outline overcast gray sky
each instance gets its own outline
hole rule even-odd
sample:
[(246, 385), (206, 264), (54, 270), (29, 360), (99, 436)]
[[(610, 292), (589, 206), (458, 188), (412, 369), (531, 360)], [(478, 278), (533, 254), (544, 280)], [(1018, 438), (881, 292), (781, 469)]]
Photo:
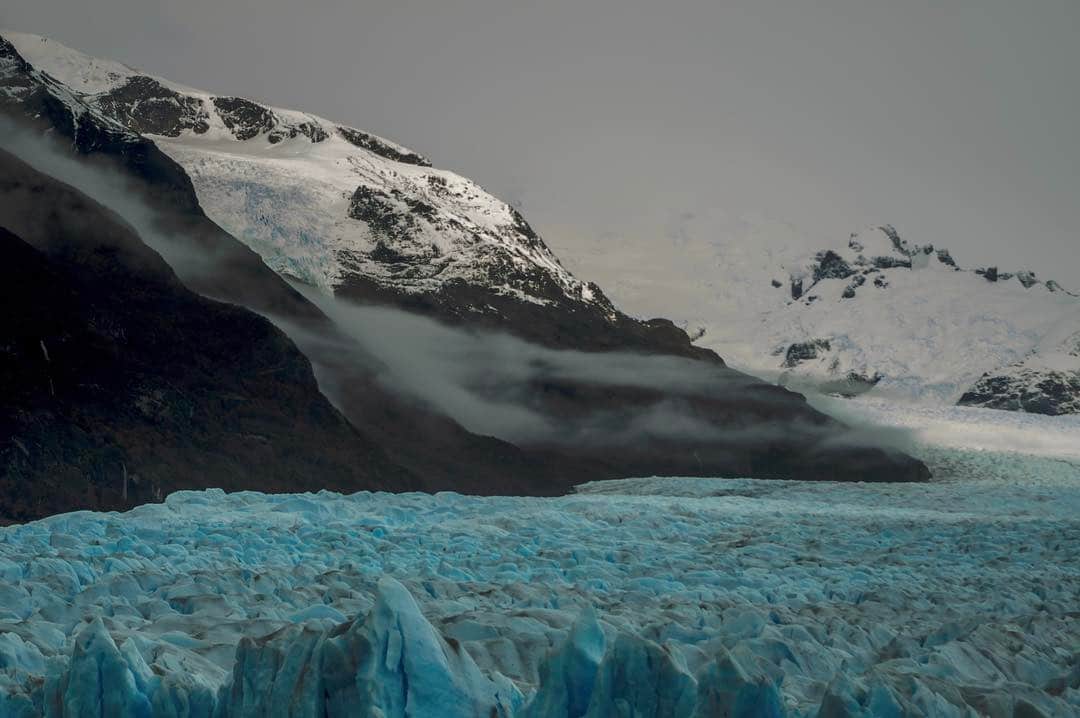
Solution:
[(195, 87), (307, 110), (396, 139), (518, 204), (554, 246), (565, 246), (581, 233), (611, 238), (657, 230), (658, 217), (714, 211), (771, 217), (816, 237), (843, 236), (867, 223), (893, 222), (911, 240), (951, 247), (962, 263), (1025, 266), (1077, 288), (1080, 266), (1080, 3), (1076, 0), (653, 0), (375, 0), (188, 0), (171, 3), (136, 0), (4, 0), (0, 26), (48, 35), (84, 51), (122, 61)]

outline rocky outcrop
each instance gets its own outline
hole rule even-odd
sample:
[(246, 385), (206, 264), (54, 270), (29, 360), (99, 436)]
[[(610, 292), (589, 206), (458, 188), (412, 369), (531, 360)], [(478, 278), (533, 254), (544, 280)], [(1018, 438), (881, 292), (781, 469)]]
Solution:
[(187, 129), (201, 135), (209, 130), (208, 115), (201, 102), (162, 85), (158, 80), (144, 76), (137, 76), (129, 79), (123, 84), (103, 94), (97, 101), (105, 115), (116, 119), (127, 128), (138, 133), (170, 136), (175, 137)]
[(801, 363), (807, 361), (817, 359), (819, 355), (819, 350), (826, 352), (831, 351), (831, 343), (826, 339), (815, 339), (804, 342), (799, 342), (791, 344), (784, 353), (784, 359), (783, 366), (789, 368), (795, 367)]
[[(1080, 331), (1068, 334), (1068, 324), (1063, 324), (1064, 329), (1057, 339), (1050, 336), (1021, 361), (995, 371), (985, 373), (958, 399), (960, 405), (1052, 415), (1080, 414)], [(1080, 322), (1079, 316), (1073, 325)]]
[(813, 278), (815, 283), (823, 279), (845, 279), (855, 273), (850, 265), (835, 252), (831, 250), (826, 250), (816, 255), (813, 267)]
[(395, 145), (369, 133), (352, 128), (338, 126), (337, 130), (346, 141), (355, 146), (373, 152), (382, 157), (398, 162), (425, 167), (431, 166), (430, 161), (423, 156)]
[(961, 268), (948, 250), (909, 242), (890, 224), (851, 235), (846, 247), (816, 251), (787, 264), (792, 300), (763, 312), (759, 323), (774, 339), (768, 355), (777, 358), (770, 371), (778, 371), (782, 385), (852, 397), (883, 385), (900, 392), (933, 393), (962, 405), (1053, 414), (1074, 413), (1080, 400), (1075, 377), (1080, 365), (1065, 349), (1047, 345), (1055, 336), (1076, 326), (1080, 308), (1054, 280), (1042, 281), (1031, 271), (1006, 272), (994, 266), (969, 270)]
[(992, 375), (986, 374), (959, 399), (959, 405), (1053, 415), (1080, 414), (1080, 369), (1072, 371), (1039, 371), (1021, 367), (1010, 373)]

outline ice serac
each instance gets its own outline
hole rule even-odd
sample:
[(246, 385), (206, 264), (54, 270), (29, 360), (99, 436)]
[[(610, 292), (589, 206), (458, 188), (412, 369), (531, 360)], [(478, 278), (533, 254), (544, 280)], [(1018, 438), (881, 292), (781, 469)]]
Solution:
[(586, 718), (604, 718), (611, 716), (650, 718), (691, 718), (696, 702), (697, 683), (678, 656), (669, 648), (632, 634), (619, 633), (599, 667)]
[(608, 642), (591, 605), (578, 618), (564, 642), (549, 654), (541, 665), (539, 689), (523, 712), (524, 718), (606, 718), (610, 716), (632, 716), (638, 718), (713, 718), (718, 715), (739, 718), (783, 718), (785, 711), (777, 680), (755, 668), (747, 669), (721, 646), (719, 656), (693, 672), (677, 646), (660, 644), (637, 635), (614, 629), (614, 639)]
[(587, 713), (593, 693), (597, 672), (604, 657), (606, 641), (593, 606), (587, 606), (574, 624), (567, 639), (541, 663), (539, 691), (529, 703), (524, 713), (524, 718), (544, 718), (548, 716), (564, 716), (568, 718), (580, 718)]
[[(550, 498), (378, 493), (285, 495), (186, 491), (124, 513), (79, 512), (0, 529), (0, 598), (14, 610), (0, 617), (0, 716), (63, 715), (65, 698), (82, 714), (101, 715), (95, 679), (99, 669), (115, 678), (115, 710), (150, 707), (152, 717), (329, 716), (345, 705), (376, 707), (387, 715), (440, 701), (460, 715), (564, 716), (617, 715), (631, 703), (645, 716), (774, 716), (779, 704), (791, 716), (1024, 715), (1054, 718), (1080, 715), (1079, 626), (1074, 599), (1080, 592), (1080, 488), (1073, 441), (1069, 460), (1051, 456), (1023, 460), (981, 448), (947, 454), (965, 475), (920, 486), (675, 478), (599, 482), (574, 495)], [(1078, 418), (995, 412), (995, 418), (1053, 433), (1055, 425), (1076, 432)], [(950, 408), (956, 414), (987, 414), (985, 410)]]
[(411, 594), (398, 581), (387, 577), (378, 582), (375, 605), (365, 619), (342, 625), (328, 633), (293, 627), (261, 641), (244, 640), (238, 649), (232, 681), (223, 691), (223, 714), (240, 718), (275, 715), (288, 717), (370, 715), (398, 718), (439, 715), (449, 718), (481, 718), (512, 715), (521, 702), (521, 694), (509, 680), (484, 676), (464, 648), (441, 637), (424, 617)]
[(151, 677), (145, 663), (133, 666), (118, 648), (100, 618), (96, 618), (82, 629), (76, 639), (72, 655), (65, 672), (48, 680), (45, 689), (45, 715), (49, 718), (73, 718), (77, 716), (91, 718), (151, 718), (151, 704), (145, 692)]
[(825, 692), (818, 710), (818, 718), (899, 718), (908, 714), (893, 690), (877, 677), (873, 677), (868, 685), (858, 684), (848, 676), (840, 675), (831, 682)]
[(776, 681), (755, 667), (748, 668), (726, 649), (720, 648), (720, 654), (712, 662), (708, 663), (699, 675), (699, 691), (696, 717), (703, 718), (710, 716), (730, 716), (734, 718), (782, 718), (785, 714), (783, 701)]

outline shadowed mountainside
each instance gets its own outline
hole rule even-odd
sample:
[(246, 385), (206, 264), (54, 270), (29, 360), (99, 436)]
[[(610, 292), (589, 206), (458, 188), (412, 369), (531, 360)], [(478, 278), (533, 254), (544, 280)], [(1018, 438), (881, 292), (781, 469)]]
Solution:
[[(5, 404), (4, 473), (12, 497), (36, 482), (53, 487), (31, 502), (0, 513), (28, 517), (70, 508), (121, 506), (123, 474), (128, 474), (128, 503), (152, 499), (175, 488), (210, 486), (296, 491), (310, 488), (455, 490), (470, 493), (558, 494), (585, 480), (652, 474), (853, 480), (923, 480), (929, 475), (923, 464), (895, 451), (850, 442), (847, 428), (810, 408), (801, 396), (732, 371), (712, 352), (693, 347), (684, 333), (665, 320), (643, 322), (598, 311), (596, 302), (543, 304), (510, 298), (493, 287), (453, 283), (433, 294), (339, 292), (341, 302), (362, 299), (434, 316), (463, 330), (514, 333), (548, 349), (582, 351), (603, 371), (610, 350), (645, 357), (681, 357), (710, 375), (708, 391), (672, 394), (666, 387), (545, 376), (518, 387), (525, 405), (555, 423), (588, 428), (599, 420), (619, 434), (618, 441), (570, 442), (540, 438), (511, 442), (469, 432), (451, 416), (377, 379), (379, 367), (352, 339), (249, 249), (205, 216), (187, 172), (152, 142), (97, 111), (50, 76), (35, 70), (0, 38), (0, 104), (33, 138), (45, 133), (65, 160), (107, 174), (123, 185), (122, 193), (153, 216), (137, 232), (81, 194), (5, 154), (6, 177), (0, 224), (12, 232), (5, 305), (32, 308), (9, 319), (17, 351), (8, 357), (12, 401)], [(657, 406), (672, 407), (689, 422), (708, 427), (708, 435), (639, 435), (624, 430)], [(43, 395), (42, 342), (67, 378)], [(332, 384), (335, 410), (317, 390)], [(90, 380), (74, 368), (84, 364), (102, 375)], [(288, 333), (287, 337), (252, 311), (269, 318)], [(473, 312), (478, 304), (499, 308), (493, 312)], [(49, 282), (29, 281), (28, 276), (56, 276)]]

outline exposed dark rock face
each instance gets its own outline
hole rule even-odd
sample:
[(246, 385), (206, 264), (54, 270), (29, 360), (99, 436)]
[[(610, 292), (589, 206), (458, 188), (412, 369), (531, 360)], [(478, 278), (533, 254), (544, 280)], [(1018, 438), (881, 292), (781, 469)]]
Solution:
[(941, 263), (950, 266), (954, 268), (958, 268), (957, 264), (950, 252), (946, 249), (939, 249), (936, 254)]
[(1061, 371), (1039, 372), (1028, 370), (1020, 370), (1013, 373), (998, 375), (985, 375), (960, 398), (959, 405), (1009, 410), (1051, 415), (1074, 414), (1080, 413), (1080, 371)]
[(848, 263), (837, 254), (831, 250), (827, 250), (816, 254), (816, 264), (814, 268), (814, 281), (816, 282), (827, 278), (844, 279), (854, 274), (854, 271)]
[(842, 378), (823, 383), (818, 389), (824, 393), (833, 394), (849, 398), (860, 395), (869, 391), (885, 377), (879, 373), (868, 375), (856, 372), (850, 372)]
[(208, 116), (201, 102), (165, 87), (150, 77), (141, 76), (131, 78), (123, 85), (107, 92), (98, 99), (103, 110), (111, 117), (116, 119), (129, 129), (140, 134), (152, 134), (176, 137), (186, 128), (202, 135), (209, 129)]
[(902, 259), (891, 256), (874, 256), (871, 261), (874, 267), (880, 269), (904, 268), (911, 269), (912, 265), (910, 259)]
[(921, 246), (912, 244), (900, 236), (897, 230), (891, 225), (884, 225), (879, 228), (889, 239), (895, 252), (902, 255), (910, 258), (920, 254), (931, 254), (934, 250), (933, 245)]
[[(359, 186), (351, 197), (348, 216), (365, 222), (376, 235), (393, 243), (406, 239), (416, 230), (416, 219), (412, 213), (398, 211), (398, 203), (404, 200), (399, 196), (392, 201), (390, 195), (366, 186)], [(430, 219), (433, 209), (428, 204), (416, 208), (421, 216)], [(390, 263), (400, 262), (405, 256), (393, 252)]]
[(832, 376), (820, 377), (807, 377), (795, 375), (789, 371), (781, 375), (779, 383), (783, 386), (800, 390), (812, 390), (817, 393), (848, 398), (856, 397), (873, 389), (884, 377), (879, 373), (869, 375), (857, 372), (850, 372), (842, 375), (836, 372)]
[(1045, 282), (1046, 289), (1051, 292), (1062, 292), (1068, 294), (1073, 294), (1065, 289), (1057, 282), (1053, 280), (1049, 280)]
[(240, 140), (250, 139), (264, 132), (268, 132), (274, 128), (276, 122), (272, 111), (258, 104), (239, 97), (214, 97), (213, 103), (227, 128)]
[(816, 339), (805, 342), (793, 343), (786, 350), (783, 366), (789, 368), (797, 366), (801, 362), (812, 360), (818, 358), (820, 350), (826, 352), (831, 350), (831, 342), (826, 339)]
[[(664, 354), (701, 359), (723, 366), (723, 361), (711, 350), (693, 345), (685, 332), (669, 320), (657, 319), (641, 321), (618, 314), (613, 321), (594, 312), (574, 310), (563, 305), (554, 308), (491, 293), (483, 288), (464, 282), (448, 282), (437, 292), (421, 294), (399, 292), (364, 277), (354, 276), (336, 290), (336, 296), (359, 303), (389, 306), (431, 317), (449, 324), (493, 331), (507, 331), (523, 339), (551, 348), (590, 351), (629, 351), (652, 354)], [(533, 286), (542, 289), (548, 276), (537, 272)], [(548, 287), (552, 295), (559, 289)]]
[[(392, 187), (388, 192), (362, 184), (351, 195), (348, 216), (365, 223), (378, 244), (369, 252), (340, 251), (338, 256), (347, 272), (333, 290), (337, 296), (354, 301), (401, 307), (447, 322), (501, 330), (556, 348), (579, 349), (622, 347), (653, 352), (677, 351), (681, 356), (711, 356), (710, 352), (693, 348), (688, 337), (673, 325), (660, 332), (618, 311), (595, 283), (565, 285), (547, 263), (535, 259), (549, 254), (542, 240), (518, 212), (511, 210), (512, 223), (505, 227), (471, 227), (423, 200)], [(431, 238), (450, 235), (468, 248), (466, 257), (459, 252), (444, 254)], [(436, 194), (448, 191), (436, 175), (428, 178)], [(661, 338), (660, 344), (650, 344), (646, 337)], [(491, 241), (493, 231), (501, 241)]]
[(317, 143), (325, 141), (329, 136), (325, 130), (319, 124), (312, 122), (304, 122), (292, 125), (280, 125), (268, 133), (267, 140), (273, 144), (302, 135), (306, 137), (313, 143)]
[(374, 135), (355, 129), (340, 126), (336, 128), (343, 138), (355, 146), (368, 150), (388, 159), (418, 166), (431, 166), (430, 161), (418, 154), (391, 146)]
[(866, 278), (864, 274), (860, 274), (853, 277), (853, 278), (842, 294), (842, 298), (846, 299), (850, 299), (855, 297), (858, 288), (865, 284)]
[(976, 269), (975, 273), (984, 277), (988, 282), (995, 282), (999, 280), (998, 267), (991, 267)]

